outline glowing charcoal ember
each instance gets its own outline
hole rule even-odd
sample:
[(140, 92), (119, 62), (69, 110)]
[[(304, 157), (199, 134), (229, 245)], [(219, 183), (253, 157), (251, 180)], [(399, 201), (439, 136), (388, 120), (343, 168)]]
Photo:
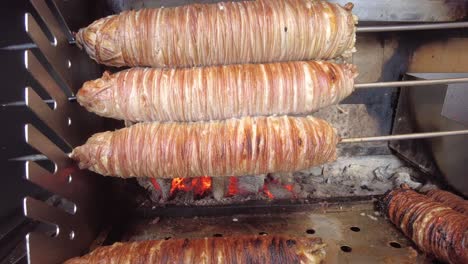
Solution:
[(187, 178), (173, 178), (170, 191), (170, 195), (173, 196), (177, 195), (177, 192), (192, 193), (197, 197), (194, 198), (200, 198), (204, 196), (210, 192), (212, 185), (212, 181), (211, 177), (207, 176), (201, 176), (203, 177)]
[(238, 177), (230, 177), (229, 180), (228, 192), (227, 192), (226, 196), (233, 196), (238, 194), (239, 192), (238, 188), (238, 184), (239, 180)]

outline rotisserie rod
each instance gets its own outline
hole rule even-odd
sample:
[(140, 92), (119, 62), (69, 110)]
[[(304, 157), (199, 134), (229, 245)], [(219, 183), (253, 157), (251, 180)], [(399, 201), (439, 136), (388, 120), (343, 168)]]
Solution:
[(220, 264), (242, 264), (257, 263), (274, 264), (291, 263), (318, 264), (323, 262), (326, 254), (325, 245), (320, 238), (291, 237), (279, 236), (254, 236), (244, 235), (242, 236), (197, 238), (187, 239), (155, 240), (121, 243), (116, 243), (110, 246), (99, 247), (87, 255), (68, 260), (64, 264), (87, 264), (110, 263), (138, 263), (142, 264), (175, 263)]
[[(410, 80), (390, 82), (385, 82), (363, 83), (359, 83), (354, 85), (354, 89), (380, 88), (405, 87), (419, 86), (432, 85), (443, 84), (464, 83), (468, 83), (468, 78), (450, 78), (446, 79), (441, 79), (419, 80)], [(21, 106), (25, 105), (25, 101), (14, 101), (2, 104), (2, 106)], [(53, 99), (42, 100), (46, 103), (51, 104), (55, 103)], [(68, 97), (68, 101), (75, 101), (78, 99), (74, 96)]]
[(196, 121), (221, 120), (236, 117), (281, 114), (308, 114), (328, 105), (336, 104), (352, 93), (355, 78), (357, 74), (354, 64), (338, 64), (327, 62), (297, 61), (291, 62), (260, 64), (252, 64), (174, 69), (131, 68), (114, 74), (104, 73), (102, 78), (86, 82), (77, 94), (77, 101), (88, 110), (102, 116), (129, 121)]
[(447, 23), (428, 23), (410, 24), (394, 25), (390, 25), (376, 26), (378, 25), (370, 26), (365, 26), (357, 27), (356, 32), (360, 33), (381, 32), (407, 31), (433, 30), (449, 29), (466, 28), (468, 27), (468, 22), (449, 22)]
[(385, 195), (382, 201), (382, 206), (385, 213), (394, 224), (402, 230), (405, 235), (412, 239), (417, 246), (423, 251), (445, 262), (463, 264), (468, 263), (468, 218), (462, 214), (441, 203), (435, 201), (425, 195), (420, 194), (408, 188), (400, 188), (392, 191)]
[(440, 137), (468, 135), (468, 130), (455, 130), (451, 131), (427, 132), (415, 133), (401, 134), (391, 135), (379, 136), (369, 137), (349, 138), (345, 138), (341, 139), (340, 143), (362, 143), (366, 142), (387, 141), (405, 140), (414, 139), (420, 139)]
[(445, 191), (437, 189), (434, 189), (427, 192), (426, 195), (432, 199), (445, 205), (463, 214), (468, 215), (468, 201), (459, 196), (456, 195), (447, 191)]
[(90, 56), (99, 63), (111, 66), (149, 66), (161, 68), (168, 67), (182, 67), (271, 62), (318, 59), (329, 59), (341, 56), (349, 56), (354, 50), (355, 34), (357, 18), (351, 14), (352, 4), (348, 4), (344, 7), (323, 1), (305, 0), (258, 0), (254, 1), (226, 2), (212, 4), (195, 4), (169, 8), (147, 9), (124, 12), (97, 20), (87, 27), (79, 30), (76, 36), (77, 45), (85, 49)]
[(78, 161), (80, 168), (86, 168), (101, 174), (122, 177), (158, 177), (163, 178), (209, 176), (231, 176), (254, 175), (276, 172), (293, 172), (336, 160), (336, 145), (339, 140), (333, 127), (323, 120), (311, 117), (269, 116), (271, 117), (248, 117), (218, 121), (186, 123), (140, 123), (112, 132), (106, 132), (95, 134), (83, 145), (73, 150), (71, 157)]

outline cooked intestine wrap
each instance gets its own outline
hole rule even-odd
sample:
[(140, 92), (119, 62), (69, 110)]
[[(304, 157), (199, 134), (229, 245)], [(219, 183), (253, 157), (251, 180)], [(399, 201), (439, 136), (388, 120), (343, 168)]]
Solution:
[(187, 67), (196, 66), (221, 65), (243, 63), (260, 63), (298, 60), (329, 59), (341, 56), (350, 56), (354, 49), (357, 18), (351, 14), (352, 4), (348, 4), (344, 7), (323, 1), (307, 0), (257, 0), (255, 1), (227, 2), (212, 4), (196, 4), (177, 7), (129, 11), (99, 19), (87, 27), (80, 29), (76, 36), (76, 42), (79, 47), (84, 48), (91, 58), (102, 64), (114, 66)]
[(329, 105), (338, 103), (354, 91), (354, 79), (357, 75), (356, 66), (349, 64), (337, 64), (329, 62), (297, 61), (293, 62), (202, 67), (178, 69), (131, 68), (114, 74), (104, 73), (102, 78), (86, 82), (77, 94), (77, 101), (88, 110), (102, 116), (131, 121), (182, 121), (221, 120), (235, 117), (280, 114), (307, 114)]
[(99, 247), (89, 254), (68, 260), (63, 264), (86, 264), (119, 263), (158, 264), (175, 263), (214, 264), (248, 264), (255, 263), (270, 264), (293, 263), (316, 264), (322, 263), (326, 254), (326, 246), (319, 237), (295, 237), (278, 235), (262, 236), (243, 235), (230, 237), (211, 237), (187, 239), (154, 240), (119, 243), (108, 246)]
[(420, 194), (406, 187), (396, 189), (390, 192), (383, 197), (381, 205), (385, 213), (391, 221), (423, 251), (445, 262), (463, 264), (468, 263), (468, 217), (441, 203), (435, 201), (426, 195)]
[(95, 134), (83, 145), (73, 150), (71, 157), (78, 161), (80, 168), (86, 168), (103, 175), (122, 177), (156, 177), (163, 178), (209, 176), (231, 176), (256, 175), (274, 172), (293, 172), (336, 160), (336, 146), (339, 140), (333, 127), (325, 121), (311, 117), (269, 116), (271, 117), (248, 117), (221, 121), (182, 123), (171, 122), (165, 123), (140, 123), (112, 132), (106, 132)]
[(461, 197), (447, 191), (445, 191), (437, 189), (434, 189), (429, 191), (425, 194), (428, 196), (432, 199), (441, 203), (457, 211), (466, 215), (468, 215), (468, 201), (465, 200)]

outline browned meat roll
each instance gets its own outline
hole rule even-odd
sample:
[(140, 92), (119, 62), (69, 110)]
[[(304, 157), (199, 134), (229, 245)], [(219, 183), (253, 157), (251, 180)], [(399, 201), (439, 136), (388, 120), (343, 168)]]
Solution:
[(217, 237), (186, 239), (156, 240), (125, 243), (116, 243), (111, 246), (100, 247), (85, 256), (71, 259), (64, 264), (87, 264), (110, 263), (134, 263), (147, 264), (170, 263), (224, 264), (235, 263), (239, 264), (258, 263), (272, 264), (293, 263), (306, 263), (315, 264), (322, 263), (326, 253), (324, 244), (320, 238), (300, 238), (280, 236), (237, 236), (233, 237)]
[(426, 196), (418, 193), (410, 189), (402, 188), (389, 192), (383, 199), (383, 207), (386, 214), (393, 223), (402, 230), (404, 234), (411, 238), (418, 247), (423, 251), (434, 256), (438, 259), (450, 263), (468, 263), (468, 218), (462, 214), (441, 203), (437, 202)]
[(78, 161), (80, 168), (87, 168), (100, 174), (123, 177), (158, 177), (162, 178), (208, 176), (230, 176), (253, 175), (275, 172), (291, 172), (336, 160), (336, 145), (339, 139), (333, 127), (323, 120), (310, 117), (272, 117), (249, 117), (220, 121), (185, 123), (141, 123), (115, 131), (95, 134), (84, 145), (74, 149), (71, 156)]
[(111, 75), (106, 72), (102, 78), (85, 83), (77, 95), (78, 102), (88, 110), (102, 116), (131, 121), (186, 121), (219, 120), (236, 117), (281, 114), (303, 114), (315, 111), (322, 107), (337, 103), (353, 92), (354, 78), (357, 74), (354, 65), (307, 61), (309, 62), (294, 62), (221, 66), (180, 69), (133, 68)]
[(435, 189), (429, 191), (425, 194), (434, 200), (444, 204), (445, 205), (457, 211), (466, 215), (468, 215), (468, 201), (464, 200), (463, 198), (449, 192), (441, 190)]
[(299, 60), (324, 59), (334, 58), (341, 55), (348, 56), (354, 51), (356, 18), (351, 13), (352, 3), (343, 7), (323, 1), (307, 0), (258, 0), (254, 1), (228, 2), (212, 4), (196, 4), (171, 8), (147, 9), (136, 11), (128, 11), (97, 20), (86, 28), (80, 29), (76, 36), (78, 46), (84, 48), (91, 57), (99, 63), (117, 67), (124, 66), (183, 67), (234, 64), (241, 63), (258, 63)]

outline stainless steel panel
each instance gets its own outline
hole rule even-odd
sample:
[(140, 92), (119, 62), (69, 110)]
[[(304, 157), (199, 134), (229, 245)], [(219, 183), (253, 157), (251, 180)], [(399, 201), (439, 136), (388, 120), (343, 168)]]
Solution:
[(442, 115), (457, 122), (461, 123), (468, 126), (468, 84), (464, 84), (452, 84), (447, 90), (443, 105), (442, 111)]
[(30, 50), (26, 50), (24, 55), (25, 67), (32, 76), (48, 93), (56, 102), (58, 107), (66, 106), (68, 104), (68, 100), (66, 94), (73, 94), (69, 86), (64, 87), (65, 90), (62, 89), (47, 71), (34, 54)]
[(353, 12), (359, 17), (361, 21), (406, 22), (442, 22), (459, 20), (465, 18), (468, 10), (467, 5), (468, 1), (464, 0), (414, 0), (410, 1), (406, 0), (358, 0), (354, 1), (344, 0), (332, 0), (329, 2), (334, 2), (342, 4), (346, 4), (348, 2), (353, 2), (355, 7), (354, 6)]
[(34, 148), (38, 151), (43, 154), (57, 165), (57, 167), (64, 168), (72, 165), (73, 163), (71, 159), (57, 146), (32, 125), (28, 123), (25, 127), (25, 141)]
[(69, 58), (66, 52), (63, 48), (56, 48), (58, 45), (58, 39), (56, 38), (51, 42), (46, 36), (34, 18), (31, 14), (27, 13), (25, 16), (25, 25), (26, 31), (31, 38), (37, 46), (47, 59), (54, 69), (62, 79), (69, 87), (73, 87), (70, 71), (68, 67), (68, 62)]
[(58, 171), (54, 174), (45, 169), (33, 161), (28, 161), (25, 163), (26, 175), (26, 179), (38, 185), (51, 192), (59, 195), (69, 200), (76, 198), (74, 194), (74, 189), (77, 189), (72, 185), (69, 184), (74, 180), (78, 180), (71, 175), (79, 170), (75, 167), (71, 167), (68, 169)]
[[(468, 11), (468, 1), (464, 0), (420, 0), (416, 1), (398, 0), (357, 0), (353, 1), (345, 0), (330, 0), (328, 1), (344, 5), (349, 2), (354, 2), (354, 7), (353, 12), (359, 17), (360, 21), (375, 21), (394, 22), (398, 21), (405, 22), (443, 22), (459, 20), (465, 18)], [(107, 0), (113, 9), (117, 13), (125, 10), (147, 8), (178, 6), (193, 3), (211, 3), (220, 2), (223, 0), (130, 0)]]
[[(73, 229), (76, 224), (75, 219), (72, 215), (60, 209), (54, 207), (43, 202), (27, 196), (24, 200), (24, 213), (32, 219), (43, 222), (48, 223), (54, 224), (58, 226), (58, 233), (54, 236), (60, 239), (66, 238), (70, 238), (69, 234), (72, 232), (75, 233)], [(75, 234), (73, 239), (79, 238)]]
[[(46, 61), (40, 60), (31, 50), (24, 51), (24, 67), (55, 102), (55, 108), (51, 109), (36, 91), (29, 87), (25, 88), (25, 104), (52, 132), (45, 133), (29, 123), (24, 126), (25, 142), (35, 149), (47, 159), (55, 163), (55, 170), (51, 172), (42, 167), (35, 161), (26, 159), (26, 179), (60, 197), (63, 201), (67, 200), (72, 205), (71, 214), (65, 211), (29, 197), (25, 197), (23, 206), (25, 216), (40, 222), (55, 224), (59, 233), (53, 238), (44, 233), (34, 232), (27, 235), (26, 240), (28, 260), (29, 264), (42, 263), (61, 263), (67, 259), (80, 254), (87, 249), (97, 233), (101, 219), (99, 208), (100, 201), (97, 197), (98, 180), (92, 172), (80, 170), (74, 161), (69, 158), (67, 152), (84, 141), (90, 134), (100, 128), (100, 123), (94, 118), (89, 118), (85, 111), (76, 102), (72, 102), (67, 99), (78, 87), (74, 82), (81, 79), (93, 78), (89, 76), (96, 68), (94, 64), (85, 64), (91, 60), (84, 60), (76, 55), (80, 53), (78, 48), (69, 44), (69, 39), (54, 14), (44, 0), (31, 0), (32, 4), (54, 37), (54, 42), (50, 42), (34, 18), (29, 13), (25, 14), (25, 21), (26, 31), (44, 56)], [(77, 67), (77, 77), (69, 66), (73, 64), (74, 58), (79, 62), (75, 64), (87, 69), (82, 70)], [(57, 137), (67, 144), (58, 146)], [(50, 65), (55, 74), (50, 72), (46, 64)]]
[[(465, 195), (468, 195), (468, 181), (466, 181), (466, 164), (468, 164), (468, 135), (436, 138), (417, 141), (401, 141), (393, 142), (389, 145), (405, 158), (418, 166), (424, 171), (431, 175), (438, 176), (452, 187)], [(443, 116), (443, 107), (448, 90), (451, 86), (456, 84), (447, 85), (436, 85), (417, 87), (403, 88), (400, 94), (399, 103), (396, 115), (393, 133), (420, 133), (436, 131), (461, 130), (467, 130), (468, 126), (462, 124)], [(460, 77), (460, 74), (448, 74), (440, 73), (438, 74), (413, 74), (427, 79), (446, 77)], [(412, 80), (416, 77), (410, 76), (406, 77)]]
[(50, 237), (42, 233), (36, 232), (30, 232), (26, 237), (26, 246), (28, 263), (37, 263), (41, 264), (50, 263), (62, 263), (65, 257), (74, 255), (76, 250), (72, 242), (67, 238), (59, 237), (61, 238), (54, 237)]
[(45, 0), (30, 0), (31, 3), (40, 16), (44, 21), (47, 27), (55, 38), (57, 39), (57, 46), (61, 46), (58, 48), (62, 48), (67, 45), (67, 40), (66, 36), (62, 30), (58, 21), (49, 8)]
[(27, 106), (45, 123), (51, 128), (70, 146), (77, 145), (78, 142), (76, 137), (73, 137), (71, 134), (72, 130), (69, 129), (68, 121), (68, 117), (59, 110), (53, 109), (55, 110), (50, 109), (47, 105), (32, 88), (28, 87), (25, 90), (25, 101)]

